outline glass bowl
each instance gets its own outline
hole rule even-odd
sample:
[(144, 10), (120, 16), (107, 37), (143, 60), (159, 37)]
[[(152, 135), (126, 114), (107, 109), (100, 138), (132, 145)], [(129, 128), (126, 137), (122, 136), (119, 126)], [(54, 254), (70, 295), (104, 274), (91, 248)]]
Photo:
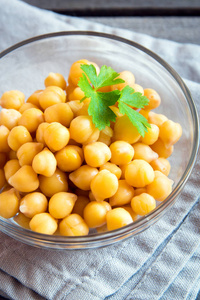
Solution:
[(36, 90), (44, 88), (44, 78), (51, 72), (61, 73), (67, 78), (71, 64), (80, 59), (85, 58), (96, 63), (100, 66), (104, 64), (113, 67), (115, 71), (131, 70), (135, 76), (136, 82), (146, 88), (153, 88), (161, 95), (162, 103), (155, 111), (164, 114), (172, 120), (181, 124), (183, 130), (183, 134), (179, 142), (175, 146), (174, 154), (169, 159), (172, 166), (170, 177), (174, 182), (172, 193), (159, 205), (149, 214), (126, 226), (117, 230), (103, 233), (92, 233), (87, 236), (73, 237), (53, 236), (41, 234), (22, 228), (11, 219), (5, 219), (0, 216), (0, 230), (9, 236), (27, 244), (39, 247), (57, 249), (81, 249), (92, 248), (109, 245), (116, 242), (140, 233), (151, 225), (167, 212), (168, 208), (172, 206), (176, 200), (181, 201), (178, 197), (192, 170), (197, 152), (198, 146), (198, 119), (195, 106), (188, 89), (183, 81), (180, 77), (167, 63), (154, 53), (140, 45), (134, 42), (115, 36), (102, 33), (75, 31), (71, 32), (63, 32), (47, 34), (29, 39), (11, 47), (0, 54), (0, 96), (4, 91), (17, 89), (25, 93), (26, 97), (33, 93)]

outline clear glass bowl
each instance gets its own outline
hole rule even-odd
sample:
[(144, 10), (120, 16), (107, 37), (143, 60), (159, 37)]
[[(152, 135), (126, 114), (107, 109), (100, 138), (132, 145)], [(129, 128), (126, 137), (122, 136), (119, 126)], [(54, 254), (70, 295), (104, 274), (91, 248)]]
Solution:
[(109, 245), (121, 240), (135, 235), (146, 229), (167, 212), (168, 208), (172, 206), (176, 200), (181, 201), (178, 197), (192, 170), (197, 152), (198, 146), (198, 118), (194, 103), (188, 89), (180, 77), (167, 63), (154, 53), (140, 45), (131, 41), (111, 35), (100, 33), (78, 31), (74, 32), (66, 32), (54, 33), (40, 36), (24, 41), (6, 50), (0, 54), (0, 96), (4, 91), (16, 89), (21, 90), (27, 97), (36, 90), (44, 88), (44, 78), (51, 72), (61, 73), (67, 78), (71, 64), (75, 61), (84, 58), (95, 62), (100, 66), (104, 64), (112, 67), (117, 71), (128, 70), (132, 71), (136, 78), (136, 82), (146, 88), (153, 88), (161, 95), (162, 103), (156, 111), (164, 114), (174, 121), (180, 123), (183, 129), (183, 134), (179, 142), (175, 146), (174, 154), (169, 159), (172, 166), (170, 174), (170, 178), (174, 180), (173, 190), (169, 197), (164, 201), (153, 211), (147, 215), (140, 218), (135, 222), (120, 229), (100, 234), (92, 233), (88, 236), (74, 237), (52, 236), (36, 233), (18, 226), (12, 219), (8, 220), (0, 217), (0, 230), (6, 234), (24, 243), (38, 247), (58, 249), (79, 249), (92, 248)]

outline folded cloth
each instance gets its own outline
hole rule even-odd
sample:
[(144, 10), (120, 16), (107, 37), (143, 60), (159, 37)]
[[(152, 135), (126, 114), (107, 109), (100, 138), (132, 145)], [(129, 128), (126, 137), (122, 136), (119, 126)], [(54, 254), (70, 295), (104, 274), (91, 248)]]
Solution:
[[(80, 299), (95, 300), (110, 299), (114, 300), (131, 299), (151, 300), (184, 299), (191, 300), (196, 299), (200, 288), (200, 229), (199, 222), (200, 210), (199, 191), (200, 181), (199, 177), (200, 171), (200, 154), (198, 154), (196, 164), (189, 179), (177, 201), (160, 220), (143, 232), (136, 236), (116, 244), (102, 248), (88, 250), (64, 251), (48, 250), (31, 247), (0, 233), (0, 295), (12, 299), (52, 299), (59, 300), (64, 299), (75, 300)], [(1, 5), (0, 16), (0, 51), (16, 43), (33, 36), (50, 32), (76, 30), (85, 30), (105, 32), (125, 37), (141, 44), (154, 51), (168, 62), (183, 78), (190, 90), (199, 112), (200, 110), (200, 45), (182, 44), (166, 40), (154, 38), (150, 36), (87, 21), (80, 18), (65, 16), (33, 7), (21, 1), (13, 0), (0, 0)]]

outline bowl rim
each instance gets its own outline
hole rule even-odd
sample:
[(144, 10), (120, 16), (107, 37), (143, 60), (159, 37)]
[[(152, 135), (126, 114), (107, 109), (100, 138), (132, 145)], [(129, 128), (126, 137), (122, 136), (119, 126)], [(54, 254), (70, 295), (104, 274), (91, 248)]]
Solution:
[[(193, 135), (193, 146), (191, 155), (186, 168), (181, 178), (172, 192), (163, 202), (147, 215), (142, 217), (130, 224), (118, 229), (101, 233), (95, 233), (85, 236), (73, 237), (41, 234), (24, 228), (14, 224), (0, 216), (0, 229), (1, 231), (30, 245), (62, 249), (68, 249), (73, 248), (84, 249), (102, 246), (111, 244), (124, 237), (125, 238), (140, 233), (158, 220), (172, 205), (177, 197), (178, 194), (184, 186), (193, 169), (197, 155), (199, 143), (199, 123), (197, 109), (188, 88), (178, 73), (163, 59), (157, 54), (140, 44), (125, 38), (111, 34), (92, 31), (61, 31), (59, 32), (53, 32), (36, 36), (22, 41), (6, 49), (0, 53), (0, 59), (11, 53), (11, 52), (29, 44), (45, 39), (66, 36), (89, 36), (97, 38), (99, 37), (120, 42), (124, 44), (129, 45), (145, 53), (151, 57), (169, 72), (170, 74), (178, 84), (186, 99), (190, 110), (194, 130)], [(6, 232), (8, 228), (10, 231)], [(28, 237), (30, 240), (26, 241)]]

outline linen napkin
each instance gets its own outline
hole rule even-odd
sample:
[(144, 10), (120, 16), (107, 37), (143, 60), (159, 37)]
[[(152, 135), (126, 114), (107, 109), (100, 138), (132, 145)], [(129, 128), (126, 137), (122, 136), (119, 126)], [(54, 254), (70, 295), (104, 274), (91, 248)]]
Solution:
[[(196, 298), (200, 289), (200, 225), (199, 221), (200, 215), (200, 154), (198, 154), (197, 161), (189, 180), (175, 204), (160, 220), (142, 233), (117, 244), (98, 249), (84, 250), (68, 250), (62, 251), (39, 249), (23, 244), (0, 232), (0, 295), (9, 299), (34, 299), (99, 300), (106, 299), (119, 300), (126, 299), (130, 300), (183, 299), (192, 300)], [(157, 39), (150, 36), (134, 32), (87, 21), (82, 18), (64, 16), (51, 12), (33, 7), (21, 1), (15, 0), (0, 0), (1, 7), (0, 14), (0, 51), (20, 41), (33, 36), (49, 32), (76, 30), (85, 30), (105, 32), (125, 37), (141, 44), (155, 52), (167, 61), (183, 78), (190, 90), (198, 110), (200, 112), (200, 45), (182, 44), (162, 39)]]

